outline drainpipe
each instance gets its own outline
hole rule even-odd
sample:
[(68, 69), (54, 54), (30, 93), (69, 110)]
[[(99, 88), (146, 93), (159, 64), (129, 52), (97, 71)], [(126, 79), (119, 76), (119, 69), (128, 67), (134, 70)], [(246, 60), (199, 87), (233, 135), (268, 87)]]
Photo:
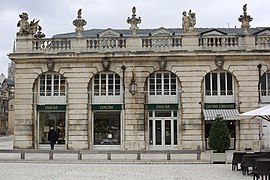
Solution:
[(257, 65), (259, 77), (258, 88), (258, 101), (261, 102), (261, 91), (260, 93), (261, 87), (260, 89), (261, 81), (261, 71), (262, 65), (260, 64)]
[(125, 111), (125, 72), (126, 68), (123, 64), (121, 67), (122, 71), (122, 76), (123, 90), (123, 108)]

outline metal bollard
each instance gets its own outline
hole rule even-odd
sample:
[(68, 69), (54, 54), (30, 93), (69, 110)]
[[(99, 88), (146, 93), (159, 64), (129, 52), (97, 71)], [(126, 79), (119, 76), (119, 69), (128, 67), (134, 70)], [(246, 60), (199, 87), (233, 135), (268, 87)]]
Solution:
[(49, 160), (53, 160), (53, 152), (54, 151), (50, 150), (49, 155)]
[(167, 153), (167, 160), (171, 160), (171, 154), (169, 153)]
[(111, 160), (111, 153), (109, 151), (107, 155), (107, 160)]
[(197, 153), (197, 160), (201, 160), (201, 153)]
[(82, 154), (79, 150), (78, 156), (78, 160), (82, 160)]
[(138, 151), (137, 156), (137, 160), (141, 160), (141, 155)]
[(25, 153), (22, 148), (21, 155), (21, 159), (25, 159)]

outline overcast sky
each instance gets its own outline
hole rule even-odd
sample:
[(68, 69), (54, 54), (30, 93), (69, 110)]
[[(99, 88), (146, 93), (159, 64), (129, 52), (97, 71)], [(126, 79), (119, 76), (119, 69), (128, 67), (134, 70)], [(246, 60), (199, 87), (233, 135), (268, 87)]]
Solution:
[(82, 17), (88, 22), (84, 29), (101, 28), (110, 28), (114, 29), (121, 28), (129, 29), (129, 25), (126, 23), (127, 17), (131, 17), (132, 13), (131, 10), (134, 5), (137, 10), (137, 16), (142, 17), (142, 23), (138, 25), (141, 29), (165, 27), (166, 28), (176, 28), (181, 27), (182, 12), (191, 10), (196, 13), (197, 22), (195, 27), (222, 28), (242, 26), (238, 19), (243, 12), (242, 8), (244, 4), (247, 4), (248, 13), (254, 20), (250, 23), (252, 27), (270, 27), (270, 0), (228, 0), (224, 1), (214, 0), (38, 0), (0, 0), (0, 72), (7, 76), (8, 63), (10, 62), (7, 56), (13, 49), (13, 43), (16, 37), (16, 32), (20, 29), (16, 26), (21, 12), (27, 12), (30, 20), (40, 20), (39, 24), (42, 28), (42, 32), (48, 37), (53, 37), (51, 35), (75, 31), (75, 27), (72, 25), (72, 21), (76, 19), (78, 9), (82, 8)]

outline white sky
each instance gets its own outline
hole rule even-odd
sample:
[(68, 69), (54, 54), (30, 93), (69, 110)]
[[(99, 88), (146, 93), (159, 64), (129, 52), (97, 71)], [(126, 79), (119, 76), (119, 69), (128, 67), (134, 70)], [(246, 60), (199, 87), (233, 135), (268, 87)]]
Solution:
[(110, 28), (114, 29), (121, 28), (129, 29), (129, 25), (126, 23), (127, 17), (131, 17), (132, 13), (131, 10), (134, 5), (137, 10), (136, 14), (142, 18), (142, 23), (138, 25), (141, 29), (165, 27), (166, 28), (176, 28), (181, 27), (182, 12), (191, 10), (196, 13), (197, 24), (194, 27), (206, 27), (210, 28), (215, 27), (225, 28), (230, 27), (240, 27), (241, 23), (238, 20), (239, 16), (243, 14), (242, 6), (247, 3), (247, 12), (254, 20), (250, 23), (252, 27), (270, 27), (270, 0), (228, 0), (224, 1), (214, 0), (38, 0), (0, 0), (0, 73), (7, 75), (8, 64), (10, 61), (7, 56), (8, 53), (12, 52), (16, 34), (19, 28), (16, 26), (19, 19), (19, 15), (23, 12), (27, 12), (29, 16), (29, 20), (40, 20), (39, 24), (42, 28), (42, 32), (46, 34), (46, 37), (51, 37), (55, 34), (70, 32), (76, 31), (71, 22), (76, 19), (78, 9), (82, 8), (82, 17), (88, 22), (84, 29), (101, 28)]

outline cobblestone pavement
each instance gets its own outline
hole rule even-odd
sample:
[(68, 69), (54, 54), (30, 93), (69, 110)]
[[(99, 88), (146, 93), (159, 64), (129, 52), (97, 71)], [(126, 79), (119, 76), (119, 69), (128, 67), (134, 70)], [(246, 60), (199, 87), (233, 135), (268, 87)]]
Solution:
[(253, 176), (242, 175), (240, 171), (231, 171), (231, 164), (76, 164), (48, 163), (36, 163), (31, 162), (27, 163), (0, 163), (0, 180), (63, 180), (84, 180), (88, 179), (95, 180), (177, 180), (175, 179), (184, 180), (251, 180)]
[[(48, 160), (48, 155), (42, 158), (40, 154), (33, 157), (27, 157), (25, 161), (21, 161), (18, 154), (0, 154), (0, 180), (87, 180), (155, 180), (218, 180), (251, 180), (253, 176), (242, 175), (240, 171), (231, 171), (231, 164), (221, 164), (199, 163), (182, 163), (163, 161), (165, 162), (134, 162), (132, 161), (106, 162), (98, 160), (94, 162), (86, 161), (81, 160), (81, 161), (76, 160), (76, 157), (69, 157), (66, 155), (62, 155), (54, 160)], [(13, 136), (0, 137), (0, 149), (12, 149), (13, 140)], [(207, 154), (202, 157), (209, 158)]]

